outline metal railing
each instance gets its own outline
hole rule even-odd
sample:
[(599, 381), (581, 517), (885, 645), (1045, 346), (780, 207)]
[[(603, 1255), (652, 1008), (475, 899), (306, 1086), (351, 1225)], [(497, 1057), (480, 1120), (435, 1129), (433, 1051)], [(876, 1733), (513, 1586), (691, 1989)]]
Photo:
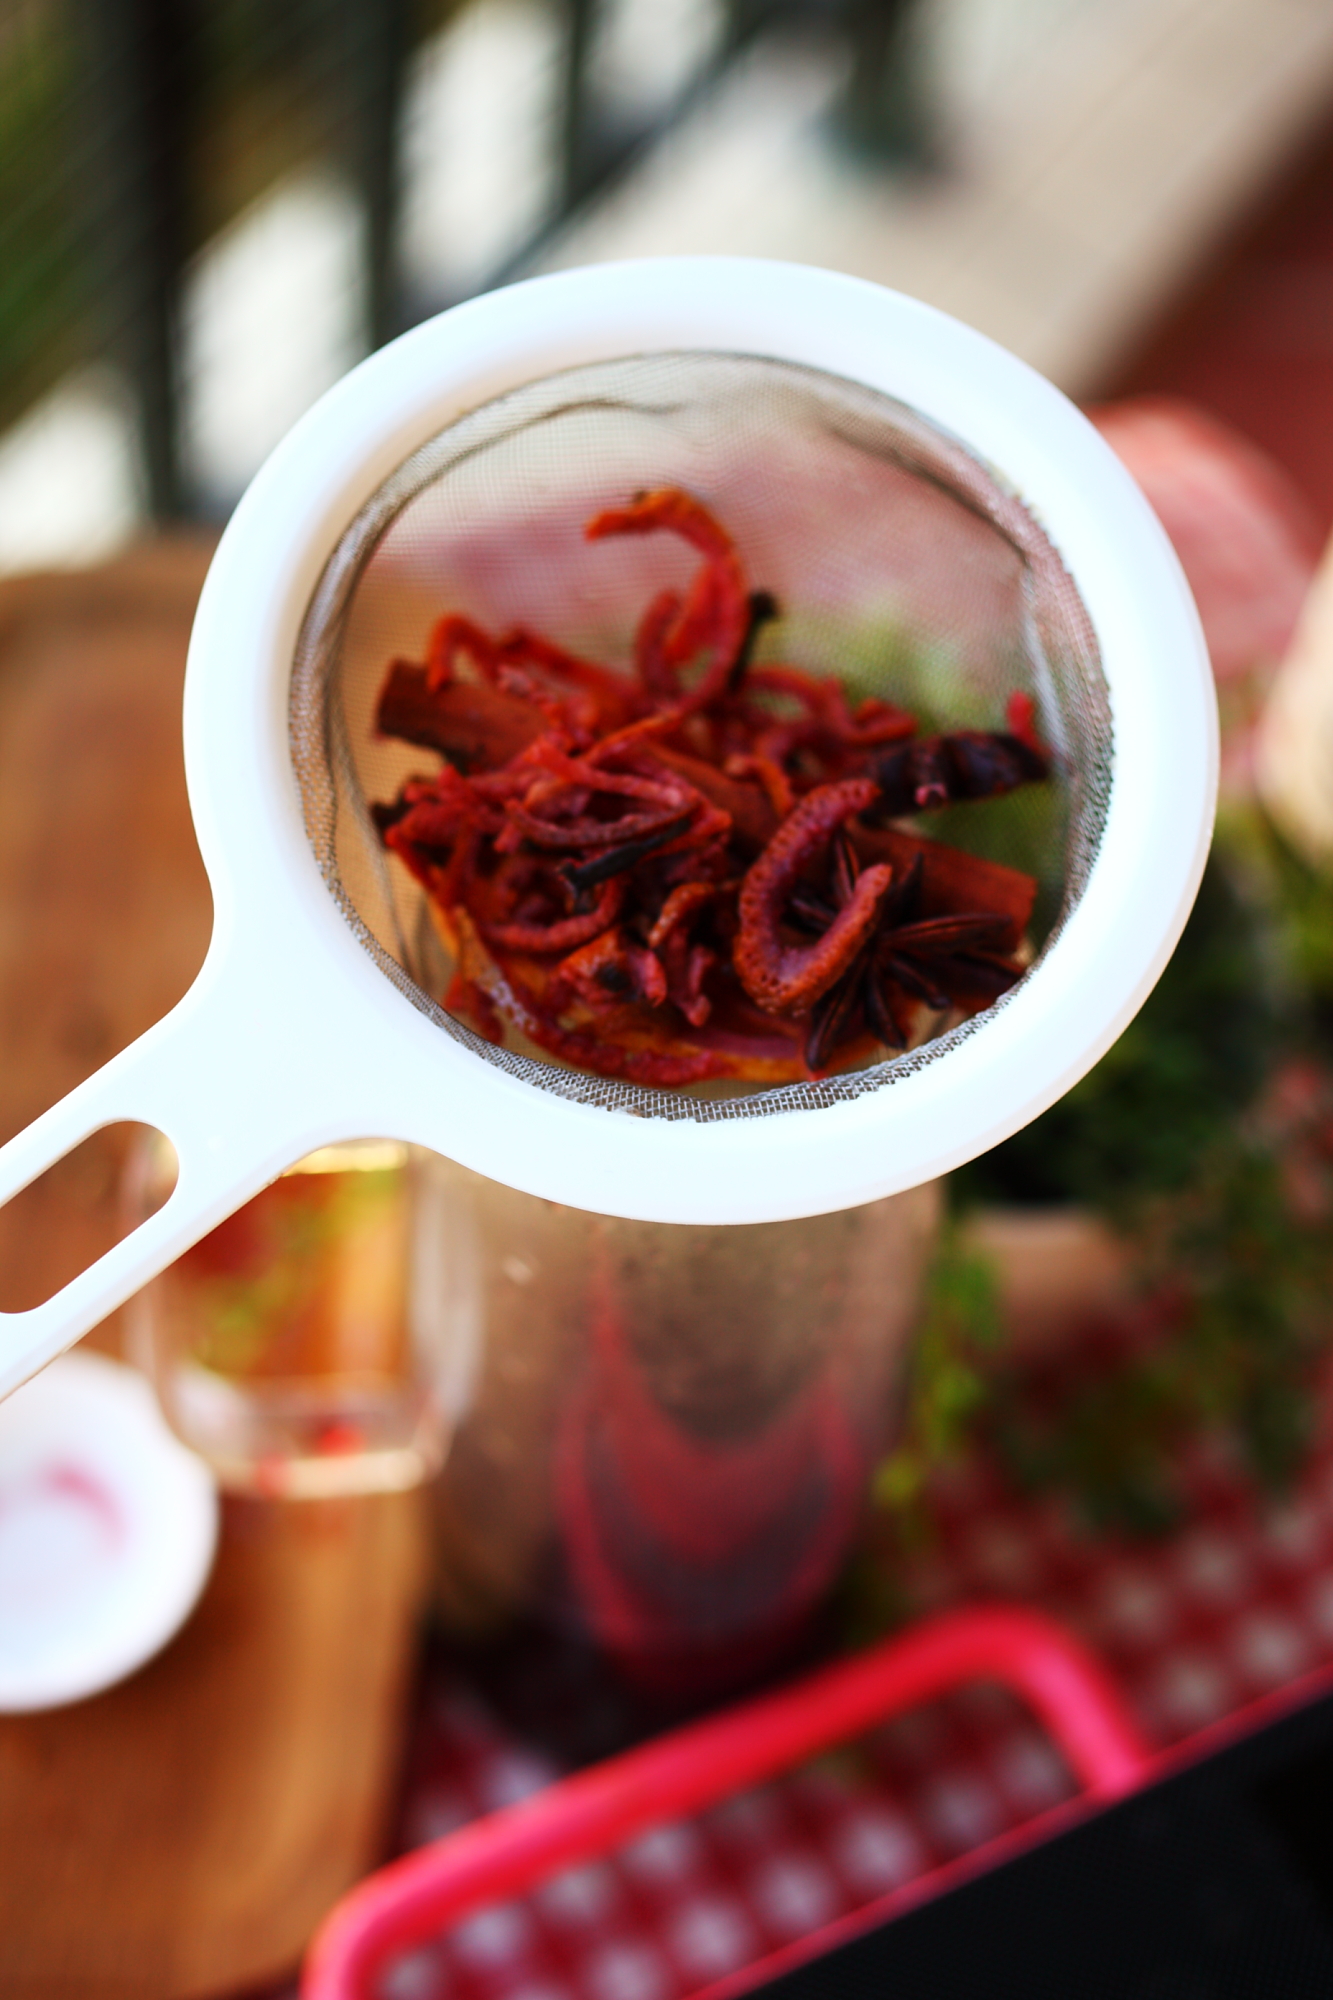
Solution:
[[(330, 161), (354, 191), (362, 213), (364, 323), (369, 344), (378, 345), (452, 298), (412, 295), (400, 271), (400, 147), (406, 83), (414, 51), (462, 9), (442, 0), (210, 0), (0, 0), (0, 252), (11, 237), (8, 290), (0, 267), (0, 370), (0, 418), (10, 418), (69, 354), (114, 360), (134, 393), (149, 508), (159, 520), (189, 514), (195, 504), (182, 462), (180, 320), (183, 278), (192, 255), (270, 179), (302, 160)], [(483, 290), (522, 271), (569, 219), (633, 167), (758, 39), (812, 23), (848, 43), (850, 80), (837, 114), (848, 145), (879, 158), (922, 157), (928, 147), (905, 29), (917, 0), (725, 0), (711, 53), (666, 102), (636, 120), (610, 116), (595, 87), (592, 59), (602, 0), (544, 0), (557, 18), (560, 53), (552, 199), (536, 226), (467, 289)], [(47, 93), (33, 114), (31, 85)]]

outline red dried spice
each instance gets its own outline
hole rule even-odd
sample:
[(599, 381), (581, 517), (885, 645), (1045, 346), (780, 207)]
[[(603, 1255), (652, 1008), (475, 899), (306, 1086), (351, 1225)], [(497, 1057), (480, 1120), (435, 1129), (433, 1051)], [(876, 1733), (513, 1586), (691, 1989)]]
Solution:
[(633, 676), (584, 659), (521, 627), (497, 637), (452, 612), (436, 622), (424, 662), (392, 661), (379, 697), (380, 733), (438, 752), (444, 765), (373, 809), (384, 841), (421, 882), (456, 969), (444, 1003), (494, 1042), (513, 1032), (553, 1056), (599, 1074), (670, 1088), (722, 1077), (766, 1085), (828, 1073), (910, 1045), (931, 1015), (955, 1018), (981, 1010), (1015, 982), (1036, 886), (1031, 877), (891, 824), (898, 817), (1044, 780), (1051, 770), (1025, 694), (1012, 697), (1005, 731), (920, 735), (912, 714), (876, 699), (851, 708), (841, 682), (786, 665), (752, 663), (756, 634), (778, 611), (768, 593), (750, 590), (732, 538), (695, 497), (667, 488), (595, 515), (587, 539), (673, 532), (702, 557), (687, 590), (659, 593), (635, 631)]

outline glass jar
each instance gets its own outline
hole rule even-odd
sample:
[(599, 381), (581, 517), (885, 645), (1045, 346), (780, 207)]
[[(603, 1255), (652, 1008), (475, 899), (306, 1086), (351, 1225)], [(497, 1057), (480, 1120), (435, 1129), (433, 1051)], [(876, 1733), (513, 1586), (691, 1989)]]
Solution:
[(433, 1156), (422, 1163), (418, 1208), (448, 1284), (460, 1379), (467, 1379), (449, 1455), (433, 1490), (439, 1603), (447, 1619), (481, 1633), (527, 1613), (555, 1623), (613, 1655), (638, 1681), (681, 1693), (744, 1680), (795, 1639), (838, 1575), (863, 1519), (871, 1472), (892, 1437), (901, 1371), (939, 1221), (938, 1183), (856, 1209), (787, 1223), (746, 1227), (665, 1226), (612, 1219), (520, 1194)]
[[(359, 1141), (326, 1148), (305, 1158), (183, 1254), (127, 1307), (128, 1351), (153, 1382), (165, 1414), (178, 1436), (210, 1462), (225, 1488), (299, 1498), (412, 1487), (439, 1468), (450, 1426), (453, 1326), (429, 1245), (421, 1255), (415, 1163), (401, 1143)], [(134, 1161), (130, 1199), (138, 1217), (150, 1211), (169, 1193), (174, 1171), (170, 1150), (157, 1138)]]
[[(645, 1687), (696, 1695), (746, 1679), (797, 1638), (836, 1578), (862, 1521), (871, 1472), (892, 1437), (899, 1378), (940, 1216), (935, 1183), (855, 1210), (751, 1228), (669, 1226), (612, 1219), (518, 1193), (434, 1155), (367, 1141), (310, 1155), (211, 1233), (140, 1294), (130, 1309), (132, 1354), (151, 1376), (170, 1423), (231, 1488), (296, 1498), (409, 1486), (433, 1474), (437, 1606), (447, 1625), (477, 1636), (532, 1618), (594, 1644)], [(154, 1153), (139, 1163), (139, 1212), (170, 1187), (168, 1164)]]

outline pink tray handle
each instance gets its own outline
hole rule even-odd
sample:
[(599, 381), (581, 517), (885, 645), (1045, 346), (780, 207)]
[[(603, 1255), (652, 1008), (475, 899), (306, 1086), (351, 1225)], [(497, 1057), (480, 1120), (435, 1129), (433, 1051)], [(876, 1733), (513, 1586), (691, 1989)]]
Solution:
[(301, 2000), (365, 2000), (369, 1976), (391, 1954), (422, 1942), (480, 1907), (520, 1895), (560, 1870), (598, 1857), (657, 1825), (699, 1811), (962, 1683), (981, 1679), (1001, 1682), (1025, 1699), (1056, 1742), (1085, 1790), (1106, 1800), (1132, 1790), (1143, 1778), (1151, 1755), (1114, 1684), (1096, 1658), (1067, 1631), (1042, 1614), (1013, 1607), (987, 1607), (944, 1614), (780, 1690), (749, 1700), (559, 1781), (530, 1798), (492, 1813), (388, 1865), (359, 1884), (331, 1911), (309, 1949), (302, 1979)]

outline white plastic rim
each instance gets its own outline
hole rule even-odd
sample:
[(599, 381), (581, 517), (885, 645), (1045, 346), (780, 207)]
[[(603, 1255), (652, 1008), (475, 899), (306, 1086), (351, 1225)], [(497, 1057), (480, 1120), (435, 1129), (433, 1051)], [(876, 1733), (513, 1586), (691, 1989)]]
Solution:
[(72, 1354), (0, 1409), (0, 1713), (46, 1709), (79, 1700), (119, 1681), (156, 1653), (177, 1631), (194, 1607), (213, 1564), (219, 1511), (212, 1474), (168, 1431), (148, 1382), (136, 1371), (96, 1353)]
[[(1162, 529), (1127, 472), (1072, 404), (1031, 369), (975, 331), (908, 297), (831, 272), (753, 260), (686, 258), (602, 266), (535, 279), (469, 302), (421, 326), (361, 364), (304, 417), (261, 470), (227, 526), (203, 590), (190, 647), (183, 728), (191, 807), (216, 906), (211, 950), (195, 985), (171, 1015), (0, 1151), (0, 1199), (6, 1199), (95, 1128), (124, 1118), (156, 1125), (177, 1148), (180, 1179), (166, 1206), (44, 1307), (0, 1318), (0, 1394), (59, 1351), (285, 1167), (314, 1147), (361, 1135), (416, 1141), (506, 1185), (589, 1210), (673, 1224), (774, 1221), (858, 1205), (936, 1177), (1004, 1139), (1060, 1097), (1116, 1039), (1161, 974), (1194, 899), (1210, 839), (1217, 775), (1217, 715), (1207, 655), (1189, 588)], [(1032, 977), (947, 1057), (845, 1103), (760, 1118), (653, 1120), (579, 1103), (514, 1078), (441, 1031), (380, 972), (335, 905), (304, 832), (288, 740), (288, 689), (298, 632), (326, 559), (361, 506), (414, 449), (475, 407), (530, 381), (587, 363), (667, 351), (733, 352), (785, 361), (856, 381), (909, 405), (997, 470), (1039, 521), (1077, 586), (1096, 633), (1114, 721), (1114, 768), (1106, 829), (1082, 897)]]

